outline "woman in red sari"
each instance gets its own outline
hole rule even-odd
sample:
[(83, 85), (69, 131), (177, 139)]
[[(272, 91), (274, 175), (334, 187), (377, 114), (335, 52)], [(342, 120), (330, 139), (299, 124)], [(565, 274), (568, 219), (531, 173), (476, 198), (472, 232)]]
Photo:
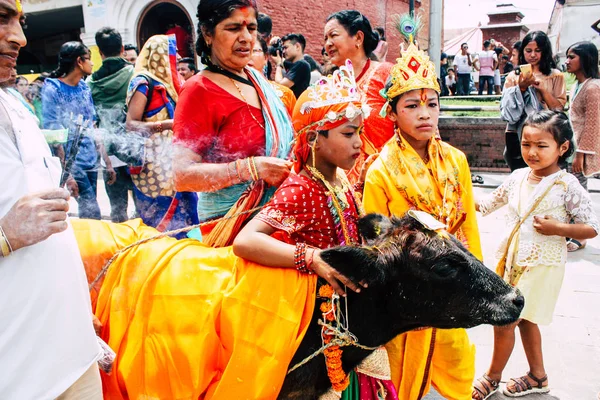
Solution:
[[(351, 60), (356, 78), (358, 89), (362, 96), (362, 101), (367, 104), (374, 110), (380, 110), (385, 102), (380, 93), (385, 85), (393, 64), (386, 62), (379, 62), (371, 59), (372, 55), (378, 44), (378, 37), (374, 34), (368, 19), (358, 11), (352, 10), (343, 10), (329, 16), (324, 29), (325, 49), (332, 63), (339, 67), (343, 65), (347, 59)], [(361, 150), (361, 156), (357, 161), (352, 169), (348, 171), (348, 177), (352, 183), (357, 181), (363, 164), (370, 155), (378, 153), (384, 145), (392, 136), (394, 124), (390, 119), (380, 116), (378, 112), (374, 112), (364, 120), (364, 125), (361, 137), (363, 144)]]
[[(342, 284), (359, 293), (360, 285), (355, 284), (325, 263), (320, 256), (321, 250), (340, 245), (356, 245), (360, 243), (357, 223), (362, 207), (343, 171), (351, 169), (361, 153), (361, 140), (359, 133), (364, 117), (368, 116), (369, 108), (361, 103), (354, 78), (352, 66), (349, 62), (330, 77), (306, 90), (297, 101), (293, 116), (294, 126), (298, 133), (294, 149), (296, 174), (292, 174), (278, 189), (270, 203), (252, 220), (244, 227), (234, 241), (233, 248), (235, 255), (272, 267), (297, 268), (300, 272), (314, 273), (325, 279), (340, 295), (344, 294)], [(332, 381), (333, 387), (338, 393), (328, 393), (326, 398), (339, 398), (339, 392), (344, 391), (344, 399), (376, 400), (380, 399), (397, 400), (396, 392), (389, 378), (389, 363), (384, 348), (376, 351), (337, 385)]]
[(198, 6), (199, 30), (197, 50), (207, 68), (187, 81), (180, 96), (173, 127), (175, 148), (173, 167), (175, 185), (179, 191), (198, 192), (198, 215), (200, 222), (215, 221), (208, 229), (203, 225), (201, 239), (206, 244), (217, 247), (230, 245), (240, 228), (251, 215), (250, 211), (265, 204), (289, 174), (291, 163), (287, 160), (293, 138), (293, 130), (288, 112), (271, 85), (259, 72), (247, 67), (257, 35), (257, 8), (255, 0), (201, 0)]

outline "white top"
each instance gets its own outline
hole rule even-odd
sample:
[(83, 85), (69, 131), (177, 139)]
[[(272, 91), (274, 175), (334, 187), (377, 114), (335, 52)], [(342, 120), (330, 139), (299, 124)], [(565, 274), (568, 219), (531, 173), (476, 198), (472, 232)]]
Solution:
[[(37, 400), (54, 399), (64, 392), (98, 360), (101, 353), (93, 328), (91, 306), (86, 276), (73, 231), (70, 227), (66, 232), (57, 234), (38, 244), (17, 250), (6, 258), (0, 257), (0, 399)], [(0, 193), (0, 216), (4, 216), (16, 201), (25, 195), (58, 186), (61, 173), (60, 163), (57, 158), (52, 157), (43, 135), (28, 111), (15, 99), (0, 90), (0, 106), (6, 107), (17, 141), (16, 147), (4, 127), (0, 127), (0, 179), (2, 186)]]
[(468, 63), (468, 57), (470, 56), (463, 55), (459, 53), (455, 57), (452, 64), (456, 66), (456, 72), (460, 74), (470, 74), (472, 69), (472, 68)]
[(478, 61), (480, 69), (478, 74), (481, 76), (494, 76), (494, 62), (497, 62), (498, 60), (496, 53), (491, 50), (483, 51), (479, 54)]
[(512, 244), (517, 248), (513, 257), (507, 257), (507, 267), (513, 261), (521, 267), (528, 267), (556, 265), (565, 265), (567, 253), (566, 238), (559, 236), (548, 236), (538, 233), (533, 227), (533, 217), (549, 215), (560, 222), (567, 223), (572, 220), (576, 223), (583, 223), (592, 227), (596, 232), (600, 234), (600, 226), (591, 201), (589, 194), (574, 176), (563, 171), (545, 177), (536, 187), (532, 195), (525, 202), (521, 201), (522, 187), (527, 184), (527, 178), (530, 172), (530, 168), (523, 168), (515, 171), (505, 180), (503, 184), (479, 202), (479, 207), (482, 214), (486, 215), (508, 204), (505, 235), (498, 249), (497, 258), (501, 257), (503, 252), (506, 247), (509, 235), (520, 219), (525, 216), (537, 200), (545, 191), (549, 185), (553, 185), (551, 189), (536, 208), (520, 227), (518, 236), (514, 240)]
[(450, 75), (447, 75), (445, 78), (445, 82), (448, 87), (453, 85), (456, 84), (456, 77), (452, 77), (451, 79)]

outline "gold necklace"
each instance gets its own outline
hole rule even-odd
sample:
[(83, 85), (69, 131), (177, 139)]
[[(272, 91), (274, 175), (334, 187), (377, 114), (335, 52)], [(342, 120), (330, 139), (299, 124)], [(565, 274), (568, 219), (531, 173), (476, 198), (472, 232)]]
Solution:
[(230, 78), (231, 81), (234, 85), (245, 103), (249, 113), (254, 121), (264, 130), (265, 130), (265, 126), (258, 121), (254, 115), (246, 98), (241, 90), (241, 89), (237, 84), (234, 79)]
[(541, 177), (537, 175), (532, 171), (534, 170), (531, 170), (530, 173), (530, 177), (534, 178), (534, 180), (539, 181), (540, 181), (545, 177)]
[[(338, 197), (336, 190), (325, 178), (316, 168), (311, 167), (307, 165), (306, 168), (313, 178), (317, 178), (324, 184), (328, 191), (333, 203), (335, 209), (338, 215), (342, 229), (343, 234), (346, 242), (346, 245), (350, 245), (352, 242), (348, 230), (347, 224), (343, 215), (343, 210)], [(347, 200), (344, 201), (346, 207), (344, 208), (348, 208)], [(345, 196), (345, 192), (343, 195)]]

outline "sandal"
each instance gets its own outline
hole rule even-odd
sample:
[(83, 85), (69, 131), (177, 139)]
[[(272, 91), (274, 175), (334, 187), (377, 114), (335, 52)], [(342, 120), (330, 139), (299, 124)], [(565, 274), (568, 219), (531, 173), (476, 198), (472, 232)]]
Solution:
[(485, 373), (482, 377), (478, 378), (473, 385), (473, 390), (477, 392), (480, 397), (476, 398), (472, 395), (472, 400), (486, 400), (491, 396), (498, 390), (499, 386), (499, 382), (492, 379)]
[[(541, 379), (534, 376), (531, 372), (527, 372), (528, 375), (517, 378), (511, 378), (510, 381), (514, 382), (514, 391), (508, 390), (508, 386), (503, 389), (503, 394), (509, 397), (519, 397), (524, 396), (535, 393), (548, 393), (551, 389), (547, 386), (543, 386), (543, 383), (548, 380), (547, 374)], [(537, 386), (532, 387), (527, 377), (536, 382)]]
[(568, 252), (573, 252), (578, 250), (583, 249), (586, 247), (587, 241), (583, 241), (581, 242), (575, 239), (569, 238), (567, 241), (567, 248)]

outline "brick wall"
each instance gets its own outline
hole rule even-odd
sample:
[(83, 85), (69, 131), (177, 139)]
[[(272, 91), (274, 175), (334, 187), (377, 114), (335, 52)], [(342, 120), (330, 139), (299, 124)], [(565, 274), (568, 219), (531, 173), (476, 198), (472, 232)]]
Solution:
[[(319, 61), (321, 60), (321, 50), (324, 43), (323, 39), (325, 20), (331, 13), (345, 9), (355, 9), (367, 16), (373, 28), (380, 25), (385, 27), (389, 50), (387, 60), (393, 62), (399, 55), (400, 38), (394, 26), (394, 15), (406, 13), (409, 7), (408, 0), (352, 0), (332, 1), (314, 0), (300, 1), (278, 0), (259, 0), (259, 10), (271, 16), (273, 23), (273, 34), (280, 36), (294, 32), (303, 34), (307, 40), (306, 52)], [(422, 49), (427, 49), (429, 44), (429, 13), (430, 5), (429, 0), (415, 1), (415, 12), (422, 17), (422, 29), (417, 39)]]
[(497, 24), (520, 22), (522, 19), (518, 13), (507, 13), (505, 14), (493, 14), (489, 15), (489, 23), (490, 25)]
[(526, 34), (527, 30), (522, 26), (518, 26), (516, 27), (497, 28), (487, 27), (482, 27), (483, 41), (488, 40), (492, 38), (511, 48), (514, 43), (522, 39)]
[(506, 123), (499, 118), (456, 117), (442, 116), (439, 122), (439, 128), (442, 139), (465, 153), (472, 169), (481, 171), (483, 170), (508, 171), (503, 156)]

